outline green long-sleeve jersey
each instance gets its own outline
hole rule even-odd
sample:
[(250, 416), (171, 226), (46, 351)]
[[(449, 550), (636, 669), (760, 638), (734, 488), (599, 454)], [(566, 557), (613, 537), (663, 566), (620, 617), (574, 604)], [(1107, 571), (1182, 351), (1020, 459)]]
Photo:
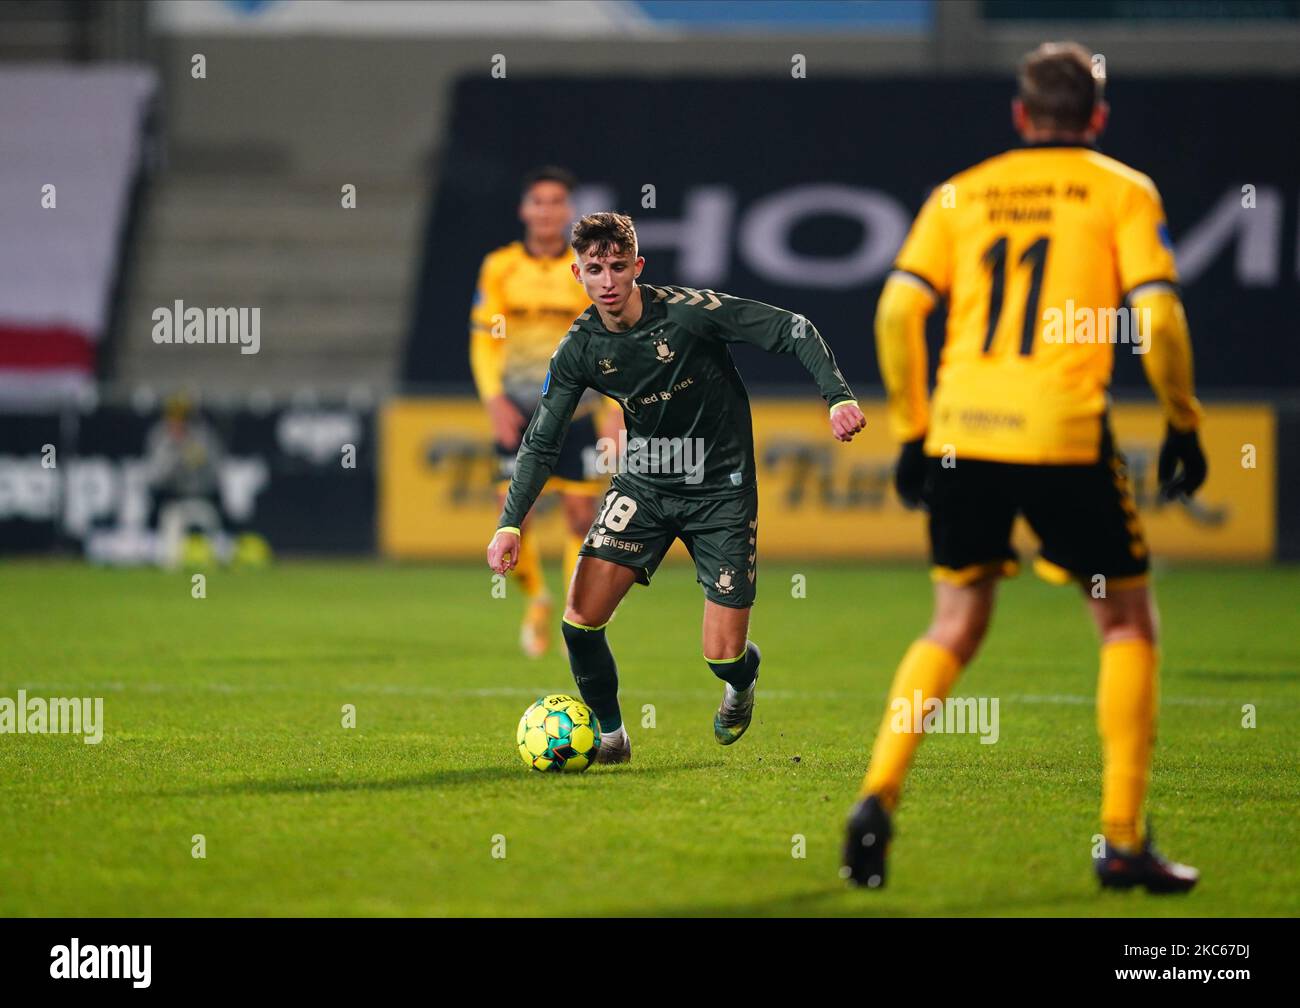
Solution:
[(626, 462), (617, 469), (630, 484), (674, 497), (719, 498), (747, 493), (756, 483), (751, 412), (747, 393), (727, 345), (744, 341), (771, 352), (794, 354), (813, 377), (829, 408), (854, 398), (821, 334), (805, 317), (766, 304), (706, 290), (642, 284), (642, 316), (630, 330), (615, 333), (605, 328), (594, 305), (577, 319), (552, 356), (539, 403), (524, 434), (499, 526), (519, 528), (553, 469), (573, 412), (585, 389), (591, 388), (622, 403), (627, 431)]

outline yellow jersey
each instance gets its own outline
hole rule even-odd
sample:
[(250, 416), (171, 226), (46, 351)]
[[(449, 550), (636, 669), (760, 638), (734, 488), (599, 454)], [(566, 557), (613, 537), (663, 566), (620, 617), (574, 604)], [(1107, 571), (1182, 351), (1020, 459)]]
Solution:
[(568, 251), (554, 258), (539, 258), (530, 254), (520, 240), (489, 253), (482, 262), (470, 317), (471, 365), (479, 394), (483, 401), (503, 393), (530, 411), (537, 403), (550, 358), (576, 317), (591, 306), (583, 287), (571, 274), (572, 255)]
[(952, 177), (929, 195), (895, 261), (896, 274), (948, 300), (948, 317), (925, 445), (927, 454), (1032, 464), (1090, 463), (1097, 460), (1115, 349), (1143, 353), (1151, 347), (1140, 313), (1117, 313), (1129, 292), (1152, 285), (1175, 286), (1177, 273), (1160, 197), (1150, 178), (1084, 145), (1032, 146), (1003, 153)]

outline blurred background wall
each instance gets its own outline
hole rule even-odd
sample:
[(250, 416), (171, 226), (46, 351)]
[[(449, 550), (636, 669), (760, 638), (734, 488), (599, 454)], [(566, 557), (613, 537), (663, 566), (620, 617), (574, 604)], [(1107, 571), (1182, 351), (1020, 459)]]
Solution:
[[(1290, 0), (985, 2), (706, 3), (604, 0), (478, 3), (368, 0), (115, 0), (0, 4), (0, 266), (0, 532), (0, 551), (66, 549), (103, 558), (136, 556), (130, 531), (147, 525), (141, 441), (167, 396), (183, 389), (222, 433), (233, 469), (222, 478), (229, 503), (285, 550), (383, 551), (393, 556), (476, 557), (493, 521), (489, 430), (471, 396), (465, 326), (475, 273), (484, 253), (517, 237), (517, 178), (532, 164), (559, 160), (582, 178), (581, 209), (611, 206), (633, 212), (644, 232), (649, 280), (713, 287), (802, 310), (823, 329), (863, 398), (880, 395), (870, 323), (888, 260), (929, 187), (970, 163), (1016, 143), (1007, 118), (1016, 60), (1045, 38), (1075, 38), (1104, 56), (1114, 123), (1101, 148), (1152, 175), (1164, 194), (1184, 279), (1202, 394), (1225, 408), (1220, 455), (1201, 513), (1149, 512), (1157, 552), (1253, 561), (1300, 556), (1300, 427), (1292, 401), (1300, 376), (1296, 320), (1300, 302), (1300, 4)], [(853, 459), (830, 455), (778, 400), (757, 410), (769, 545), (807, 551), (847, 530), (861, 556), (918, 554), (921, 530), (887, 490), (892, 448), (879, 428)], [(259, 350), (156, 342), (156, 311), (177, 306), (259, 308)], [(783, 362), (740, 352), (741, 371), (758, 396), (811, 392)], [(1134, 407), (1127, 447), (1141, 473), (1159, 439), (1158, 416)], [(1120, 358), (1116, 397), (1149, 401), (1136, 360)], [(1262, 470), (1231, 466), (1243, 443), (1256, 445)], [(42, 206), (45, 184), (57, 184), (57, 206)], [(91, 180), (112, 190), (90, 198)]]

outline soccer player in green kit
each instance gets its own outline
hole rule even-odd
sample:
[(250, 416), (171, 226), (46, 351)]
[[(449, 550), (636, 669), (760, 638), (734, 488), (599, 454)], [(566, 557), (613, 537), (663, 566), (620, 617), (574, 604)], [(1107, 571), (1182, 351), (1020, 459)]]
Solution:
[(646, 584), (675, 539), (683, 539), (704, 590), (703, 652), (710, 669), (725, 683), (723, 700), (714, 718), (715, 739), (726, 746), (741, 738), (751, 721), (760, 652), (747, 636), (756, 583), (757, 495), (750, 402), (726, 344), (743, 341), (772, 352), (794, 354), (813, 377), (827, 405), (832, 436), (846, 442), (865, 426), (864, 418), (826, 343), (809, 320), (783, 309), (706, 290), (636, 284), (644, 266), (631, 218), (607, 212), (585, 216), (572, 227), (573, 272), (594, 304), (577, 319), (553, 355), (538, 406), (524, 434), (502, 514), (487, 552), (488, 565), (500, 574), (511, 570), (518, 556), (519, 528), (555, 464), (569, 421), (584, 390), (591, 388), (622, 403), (629, 441), (626, 464), (620, 464), (582, 548), (568, 594), (562, 628), (575, 681), (603, 729), (597, 763), (629, 762), (632, 752), (619, 707), (617, 667), (606, 637), (606, 624), (633, 583)]

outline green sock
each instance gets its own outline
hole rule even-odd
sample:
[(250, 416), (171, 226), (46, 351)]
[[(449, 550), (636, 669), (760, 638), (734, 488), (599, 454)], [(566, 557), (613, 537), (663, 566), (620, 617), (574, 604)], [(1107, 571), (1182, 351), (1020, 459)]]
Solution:
[(604, 626), (595, 629), (577, 626), (566, 619), (562, 623), (562, 632), (567, 646), (572, 674), (584, 701), (591, 707), (599, 722), (602, 733), (616, 732), (623, 724), (617, 697), (618, 689), (617, 667), (606, 637)]
[(735, 659), (718, 661), (706, 660), (714, 675), (726, 682), (739, 692), (746, 690), (754, 683), (761, 660), (761, 654), (756, 644), (747, 640), (745, 651)]

